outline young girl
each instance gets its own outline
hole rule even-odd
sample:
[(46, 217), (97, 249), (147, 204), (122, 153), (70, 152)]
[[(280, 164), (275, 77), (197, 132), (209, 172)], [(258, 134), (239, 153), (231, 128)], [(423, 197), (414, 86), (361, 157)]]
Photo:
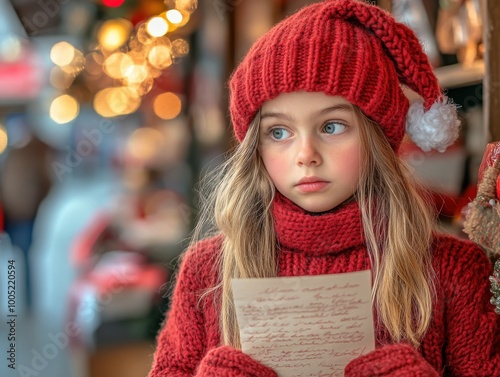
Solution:
[[(231, 290), (231, 279), (333, 274), (371, 269), (373, 278), (372, 294), (376, 328), (376, 349), (351, 361), (345, 369), (345, 376), (500, 376), (500, 320), (490, 303), (489, 280), (492, 268), (487, 256), (474, 244), (436, 233), (432, 213), (397, 154), (405, 132), (424, 150), (443, 150), (456, 139), (458, 123), (455, 106), (443, 96), (420, 44), (412, 31), (378, 8), (355, 0), (330, 0), (308, 6), (278, 24), (258, 40), (233, 74), (230, 81), (230, 110), (235, 133), (240, 143), (221, 171), (223, 176), (205, 207), (196, 235), (206, 227), (206, 220), (215, 219), (215, 236), (194, 243), (184, 256), (167, 319), (160, 333), (150, 377), (169, 376), (276, 376), (276, 372), (242, 352)], [(424, 98), (410, 106), (400, 84), (410, 88)]]

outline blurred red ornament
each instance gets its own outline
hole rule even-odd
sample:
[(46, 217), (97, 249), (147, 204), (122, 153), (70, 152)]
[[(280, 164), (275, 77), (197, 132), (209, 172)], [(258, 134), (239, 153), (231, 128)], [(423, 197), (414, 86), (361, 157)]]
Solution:
[(124, 2), (124, 0), (104, 0), (102, 1), (103, 5), (110, 7), (117, 7), (121, 6)]

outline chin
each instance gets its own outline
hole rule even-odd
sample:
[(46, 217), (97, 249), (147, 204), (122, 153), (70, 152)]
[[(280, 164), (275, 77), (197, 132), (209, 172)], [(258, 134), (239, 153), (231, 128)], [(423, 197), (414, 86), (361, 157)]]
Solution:
[(309, 212), (314, 213), (321, 213), (329, 211), (337, 207), (338, 205), (339, 204), (323, 205), (319, 205), (316, 203), (302, 203), (302, 205), (298, 204), (300, 207)]
[(298, 206), (307, 211), (311, 213), (319, 214), (331, 211), (343, 205), (351, 202), (355, 200), (354, 194), (342, 201), (319, 202), (317, 199), (308, 201), (299, 201), (299, 203), (295, 202)]

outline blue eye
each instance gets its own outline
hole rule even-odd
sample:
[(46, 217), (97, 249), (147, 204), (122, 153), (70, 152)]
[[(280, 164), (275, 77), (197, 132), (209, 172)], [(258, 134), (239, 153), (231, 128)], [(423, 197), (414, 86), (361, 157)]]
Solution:
[(289, 136), (289, 132), (286, 130), (282, 128), (275, 128), (271, 130), (271, 134), (274, 139), (278, 140), (282, 140)]
[(337, 122), (327, 122), (323, 128), (326, 133), (334, 135), (335, 134), (340, 134), (346, 131), (346, 127), (344, 124)]

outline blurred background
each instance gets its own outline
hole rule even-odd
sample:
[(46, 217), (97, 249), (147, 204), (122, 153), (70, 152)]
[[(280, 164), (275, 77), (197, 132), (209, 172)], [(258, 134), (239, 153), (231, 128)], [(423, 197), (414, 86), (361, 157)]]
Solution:
[[(19, 0), (0, 0), (0, 311), (1, 376), (78, 377), (145, 377), (151, 364), (155, 337), (169, 305), (168, 295), (180, 253), (184, 250), (197, 215), (197, 183), (224, 159), (224, 154), (235, 145), (227, 109), (227, 81), (230, 73), (256, 39), (279, 20), (312, 1), (296, 0)], [(487, 141), (491, 138), (486, 121), (483, 101), (495, 86), (485, 72), (485, 0), (382, 0), (376, 3), (416, 30), (446, 92), (459, 106), (463, 124), (459, 141), (445, 153), (425, 153), (406, 140), (400, 153), (433, 191), (437, 214), (445, 231), (461, 236), (461, 211), (475, 194), (477, 171)], [(6, 284), (15, 280), (15, 298)]]

